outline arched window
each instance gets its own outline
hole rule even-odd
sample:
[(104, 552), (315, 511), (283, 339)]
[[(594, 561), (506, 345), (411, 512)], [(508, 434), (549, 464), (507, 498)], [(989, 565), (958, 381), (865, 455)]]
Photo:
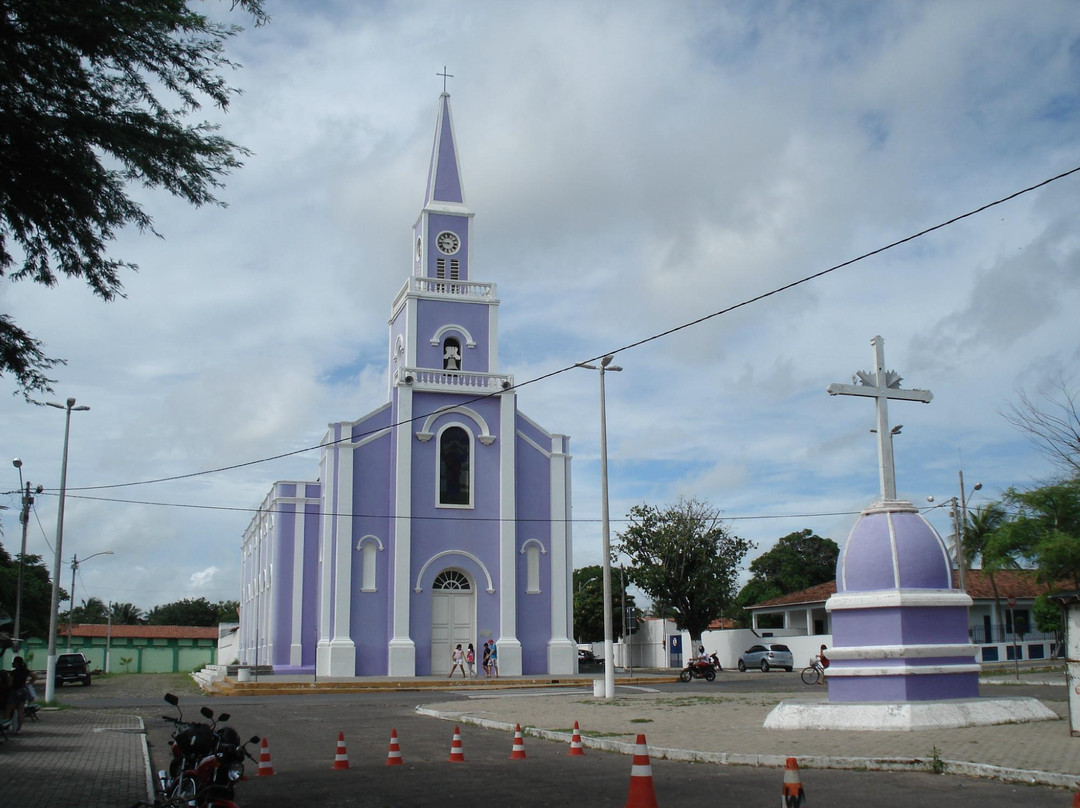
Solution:
[(432, 590), (453, 591), (471, 591), (471, 585), (467, 576), (459, 570), (450, 569), (439, 573), (434, 580), (432, 586)]
[(443, 368), (447, 370), (461, 370), (462, 358), (460, 341), (453, 337), (447, 337), (443, 344)]
[(463, 427), (452, 426), (445, 429), (441, 434), (439, 442), (439, 505), (466, 506), (471, 505), (471, 489), (470, 485), (471, 475), (471, 444), (469, 434)]
[(540, 594), (540, 547), (536, 544), (529, 544), (526, 550), (526, 594)]

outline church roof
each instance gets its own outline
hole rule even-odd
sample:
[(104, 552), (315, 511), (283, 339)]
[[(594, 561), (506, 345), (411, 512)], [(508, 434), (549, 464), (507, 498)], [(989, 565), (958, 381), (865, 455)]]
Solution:
[(437, 122), (424, 204), (426, 208), (433, 203), (443, 203), (464, 204), (464, 198), (449, 103), (449, 94), (444, 92), (440, 97)]

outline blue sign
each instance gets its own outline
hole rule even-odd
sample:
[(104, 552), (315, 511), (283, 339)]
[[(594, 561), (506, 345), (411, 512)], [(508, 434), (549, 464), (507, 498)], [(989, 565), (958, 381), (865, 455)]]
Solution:
[(681, 654), (681, 642), (682, 638), (681, 635), (673, 635), (669, 637), (670, 643), (670, 648), (671, 652), (677, 654)]

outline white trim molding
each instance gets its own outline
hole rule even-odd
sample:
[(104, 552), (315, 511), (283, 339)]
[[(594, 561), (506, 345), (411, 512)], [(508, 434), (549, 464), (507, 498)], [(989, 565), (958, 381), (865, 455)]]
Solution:
[(828, 649), (829, 660), (878, 659), (906, 659), (945, 657), (974, 657), (978, 651), (977, 647), (969, 643), (948, 644), (892, 645), (887, 646), (843, 647), (834, 646)]
[(484, 574), (487, 584), (486, 592), (492, 595), (495, 591), (490, 573), (481, 560), (476, 556), (466, 551), (458, 549), (453, 549), (440, 552), (430, 557), (421, 568), (417, 576), (415, 586), (413, 591), (419, 593), (423, 591), (421, 584), (424, 575), (427, 569), (437, 560), (444, 557), (453, 555), (465, 557), (474, 562)]
[[(491, 433), (486, 420), (477, 412), (470, 408), (461, 406), (437, 410), (427, 417), (421, 430), (415, 433), (417, 438), (422, 442), (430, 441), (435, 435), (432, 428), (436, 420), (444, 415), (458, 414), (470, 419), (474, 422), (480, 433), (476, 438), (485, 446), (491, 445), (497, 439)], [(458, 422), (454, 422), (470, 431), (465, 425)]]
[(978, 663), (967, 665), (938, 665), (912, 666), (908, 665), (851, 667), (842, 668), (830, 666), (828, 670), (828, 678), (857, 677), (900, 676), (942, 674), (980, 673), (982, 669)]
[(455, 331), (461, 334), (465, 339), (467, 348), (475, 348), (476, 344), (475, 340), (469, 331), (463, 326), (456, 324), (447, 324), (438, 329), (429, 341), (432, 346), (437, 346), (441, 344), (442, 338), (448, 332)]
[(967, 593), (957, 590), (896, 590), (861, 591), (836, 593), (830, 596), (825, 605), (826, 611), (905, 607), (970, 607), (974, 601)]

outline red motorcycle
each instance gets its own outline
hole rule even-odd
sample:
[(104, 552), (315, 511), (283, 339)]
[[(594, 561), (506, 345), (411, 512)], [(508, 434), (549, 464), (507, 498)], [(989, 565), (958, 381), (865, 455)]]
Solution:
[(206, 707), (201, 708), (200, 713), (209, 723), (185, 721), (179, 707), (179, 700), (174, 694), (166, 694), (165, 700), (177, 709), (177, 717), (163, 716), (165, 720), (173, 722), (175, 727), (170, 745), (172, 756), (168, 771), (158, 771), (158, 795), (152, 804), (153, 808), (177, 808), (191, 806), (198, 808), (239, 808), (233, 800), (235, 783), (243, 777), (245, 758), (258, 762), (247, 750), (247, 744), (259, 743), (261, 739), (257, 735), (243, 743), (236, 731), (224, 724), (231, 716), (224, 712), (215, 719), (213, 711)]
[(709, 656), (708, 662), (698, 659), (691, 660), (687, 665), (680, 673), (680, 681), (688, 682), (695, 678), (704, 679), (711, 682), (715, 680), (716, 672), (723, 669), (715, 652), (709, 655)]

